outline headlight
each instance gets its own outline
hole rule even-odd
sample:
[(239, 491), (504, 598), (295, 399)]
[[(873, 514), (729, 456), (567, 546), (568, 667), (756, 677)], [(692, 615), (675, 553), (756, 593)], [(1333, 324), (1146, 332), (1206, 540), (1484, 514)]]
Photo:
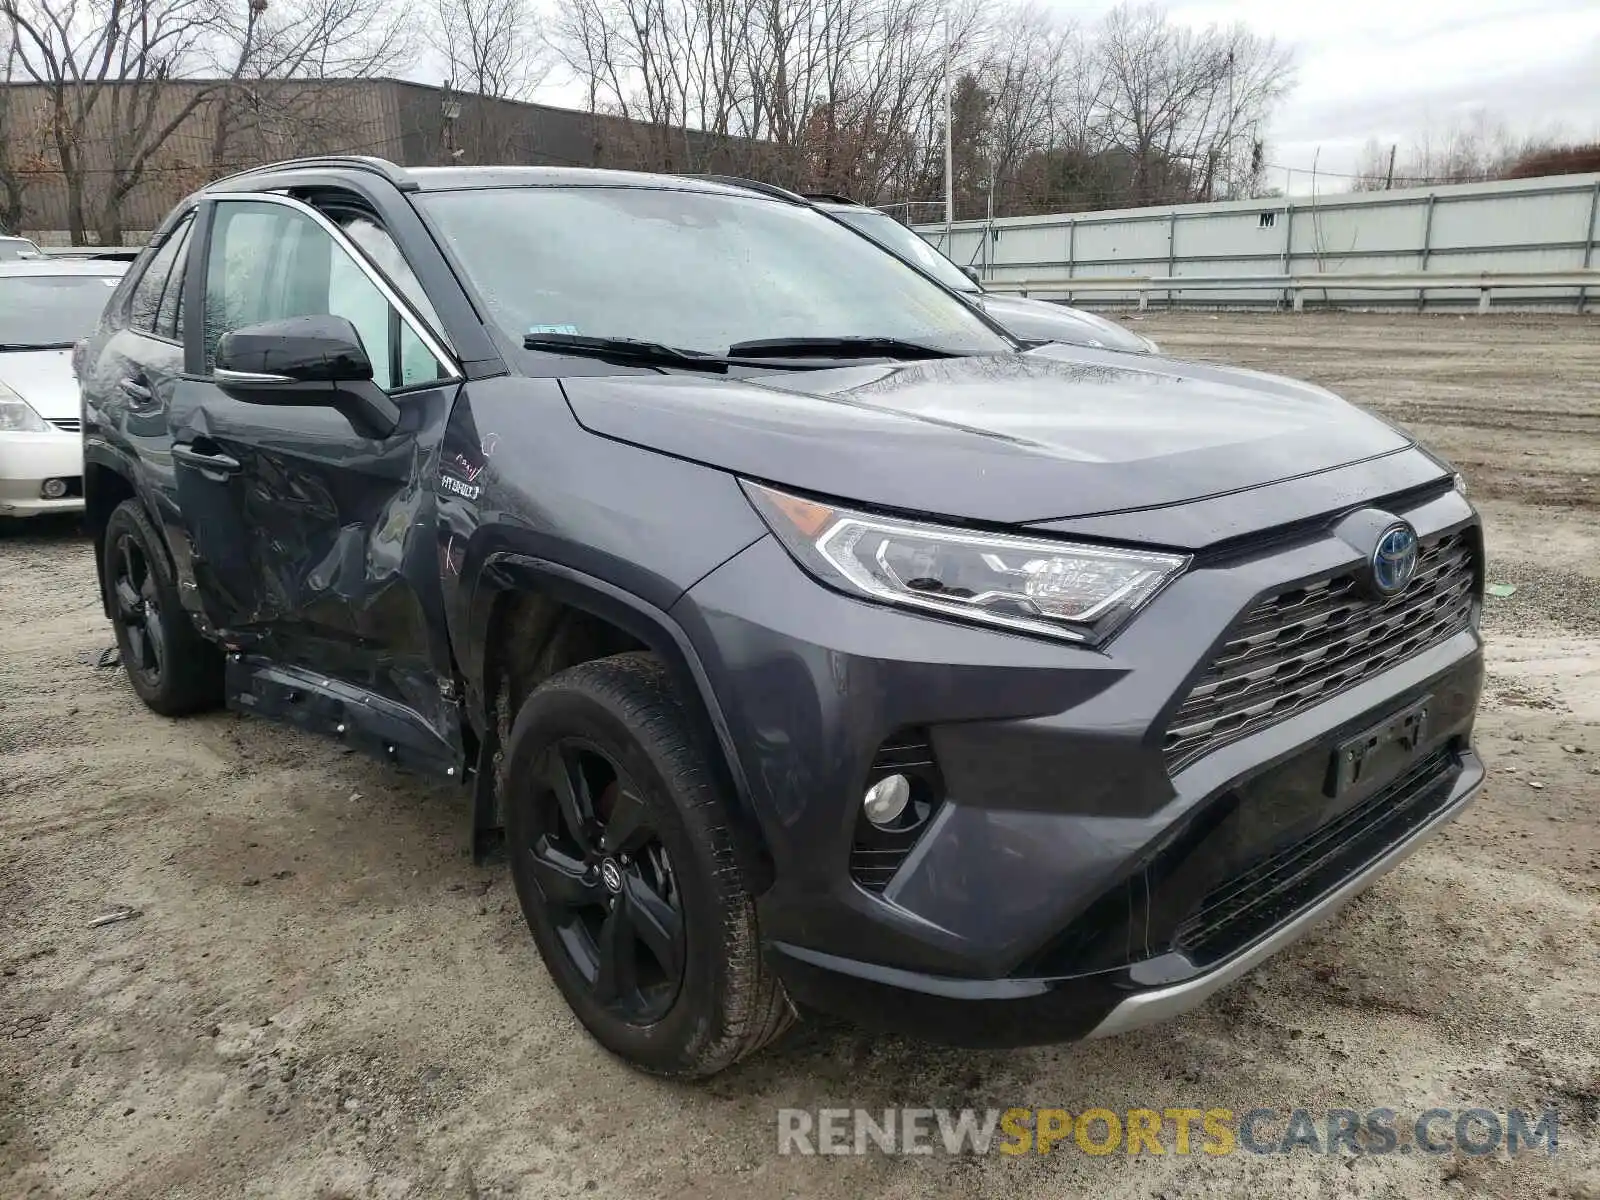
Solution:
[(1090, 644), (1101, 643), (1188, 564), (1188, 557), (928, 525), (846, 510), (746, 482), (744, 488), (770, 528), (802, 566), (821, 581), (843, 591), (880, 601), (1019, 631)]
[(21, 397), (4, 385), (0, 383), (0, 432), (53, 432), (54, 428), (40, 417)]

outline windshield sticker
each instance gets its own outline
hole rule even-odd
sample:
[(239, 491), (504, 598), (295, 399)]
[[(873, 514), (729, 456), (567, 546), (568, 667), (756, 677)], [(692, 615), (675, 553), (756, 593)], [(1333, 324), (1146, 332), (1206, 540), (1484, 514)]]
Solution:
[(529, 327), (527, 331), (528, 335), (551, 334), (577, 335), (579, 331), (575, 325), (567, 324), (537, 324)]

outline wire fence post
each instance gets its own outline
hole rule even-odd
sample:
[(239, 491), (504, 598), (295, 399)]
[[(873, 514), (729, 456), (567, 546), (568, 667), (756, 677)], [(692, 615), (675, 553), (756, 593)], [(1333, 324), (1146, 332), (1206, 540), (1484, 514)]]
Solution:
[[(1285, 231), (1280, 274), (1287, 276), (1293, 274), (1292, 268), (1293, 250), (1293, 228), (1295, 208), (1292, 203), (1285, 203)], [(1291, 302), (1290, 294), (1286, 289), (1279, 304), (1287, 304)]]
[[(1436, 199), (1436, 195), (1430, 191), (1426, 200), (1425, 217), (1419, 268), (1421, 273), (1426, 273), (1431, 253), (1431, 235)], [(1426, 296), (1426, 288), (1418, 288), (1417, 312), (1424, 312)]]
[[(1597, 217), (1600, 217), (1600, 179), (1597, 179), (1591, 191), (1587, 225), (1584, 238), (1585, 248), (1582, 265), (1586, 269), (1590, 268), (1593, 262), (1597, 237), (1596, 226)], [(1586, 311), (1588, 299), (1588, 287), (1583, 285), (1579, 291), (1577, 313), (1581, 315)]]
[[(1169, 279), (1175, 275), (1176, 257), (1175, 236), (1177, 217), (1176, 208), (1169, 212), (1168, 233), (1169, 250), (1167, 275)], [(1174, 293), (1169, 289), (1166, 294), (1167, 309), (1171, 310), (1174, 306)]]

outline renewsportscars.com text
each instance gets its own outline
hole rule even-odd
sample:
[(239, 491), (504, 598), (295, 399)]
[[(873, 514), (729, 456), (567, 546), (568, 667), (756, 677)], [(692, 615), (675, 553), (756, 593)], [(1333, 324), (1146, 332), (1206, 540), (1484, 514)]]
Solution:
[(1064, 1153), (1141, 1155), (1322, 1154), (1378, 1155), (1418, 1153), (1515, 1156), (1529, 1152), (1558, 1153), (1560, 1116), (1554, 1108), (1541, 1111), (1433, 1108), (1409, 1113), (1382, 1106), (1364, 1110), (1261, 1107), (1240, 1111), (1224, 1108), (1090, 1108), (1075, 1113), (1064, 1109), (1015, 1107), (1007, 1109), (896, 1108), (876, 1110), (840, 1108), (778, 1110), (778, 1153), (806, 1155), (922, 1154), (1000, 1154), (1013, 1156)]

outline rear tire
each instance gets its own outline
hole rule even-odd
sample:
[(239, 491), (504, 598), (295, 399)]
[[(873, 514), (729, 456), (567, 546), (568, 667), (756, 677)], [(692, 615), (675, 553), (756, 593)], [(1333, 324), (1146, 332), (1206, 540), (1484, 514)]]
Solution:
[(104, 542), (103, 574), (121, 660), (134, 691), (149, 708), (164, 716), (174, 717), (218, 706), (224, 697), (222, 651), (200, 635), (180, 601), (164, 546), (136, 498), (121, 502), (108, 519)]
[(545, 681), (523, 703), (511, 730), (499, 780), (512, 873), (525, 918), (554, 981), (580, 1021), (602, 1045), (636, 1067), (658, 1074), (692, 1078), (712, 1075), (777, 1038), (794, 1017), (786, 996), (762, 959), (753, 900), (744, 889), (722, 800), (690, 733), (690, 724), (664, 665), (648, 654), (630, 653), (580, 664)]

